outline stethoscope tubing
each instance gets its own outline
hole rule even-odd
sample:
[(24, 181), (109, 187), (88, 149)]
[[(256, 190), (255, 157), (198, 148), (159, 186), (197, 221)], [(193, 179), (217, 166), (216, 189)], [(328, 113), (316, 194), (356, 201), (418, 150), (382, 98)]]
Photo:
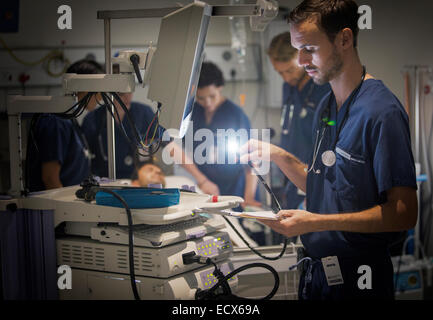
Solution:
[[(323, 140), (326, 130), (330, 126), (327, 122), (324, 125), (323, 116), (326, 111), (329, 117), (330, 111), (331, 103), (333, 92), (332, 94), (332, 90), (329, 98), (327, 107), (323, 110), (319, 118), (319, 125), (322, 129), (322, 133), (320, 137), (319, 143), (317, 145), (317, 140), (319, 135), (320, 127), (317, 131), (312, 164), (309, 170), (307, 171), (308, 173), (312, 171), (317, 174), (321, 174), (319, 169), (314, 169), (321, 144)], [(330, 151), (334, 152), (340, 133), (345, 124), (348, 117), (350, 108), (352, 104), (356, 101), (356, 98), (360, 90), (365, 79), (366, 71), (365, 65), (363, 67), (363, 73), (361, 81), (357, 87), (353, 92), (350, 98), (349, 103), (345, 112), (341, 126), (337, 126), (337, 133), (334, 141), (330, 150)]]

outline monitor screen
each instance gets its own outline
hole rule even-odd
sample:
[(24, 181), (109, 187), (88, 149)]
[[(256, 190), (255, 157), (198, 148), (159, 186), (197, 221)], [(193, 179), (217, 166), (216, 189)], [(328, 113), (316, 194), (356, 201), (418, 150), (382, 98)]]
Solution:
[(148, 98), (161, 103), (160, 124), (167, 129), (174, 129), (169, 131), (171, 136), (175, 138), (183, 138), (188, 128), (193, 109), (203, 56), (206, 35), (212, 11), (212, 7), (198, 0), (162, 18), (156, 51), (152, 59), (150, 72)]

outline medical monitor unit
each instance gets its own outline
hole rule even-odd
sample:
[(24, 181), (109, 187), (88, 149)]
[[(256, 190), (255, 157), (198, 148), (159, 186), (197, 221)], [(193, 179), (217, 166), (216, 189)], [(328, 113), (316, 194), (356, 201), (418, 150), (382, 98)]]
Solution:
[(173, 138), (183, 138), (188, 128), (193, 109), (201, 67), (207, 31), (212, 12), (212, 7), (201, 1), (197, 1), (173, 12), (162, 18), (156, 51), (152, 59), (149, 82), (148, 99), (161, 103), (160, 124), (167, 129), (178, 129), (178, 134), (170, 133)]

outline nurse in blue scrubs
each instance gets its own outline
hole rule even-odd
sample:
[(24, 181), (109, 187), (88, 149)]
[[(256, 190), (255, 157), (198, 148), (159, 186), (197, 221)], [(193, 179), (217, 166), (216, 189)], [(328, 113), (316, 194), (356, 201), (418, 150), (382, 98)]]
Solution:
[[(85, 138), (82, 133), (76, 120), (64, 119), (54, 114), (42, 114), (35, 125), (33, 137), (35, 142), (30, 142), (27, 160), (29, 167), (29, 191), (38, 191), (48, 189), (59, 188), (79, 184), (88, 177), (90, 166), (89, 152)], [(102, 68), (99, 64), (91, 60), (80, 60), (73, 64), (68, 68), (67, 73), (88, 74), (99, 74), (103, 73)], [(87, 106), (87, 110), (93, 110), (97, 105), (97, 101), (94, 95)], [(84, 97), (87, 93), (81, 92), (77, 94), (79, 100)]]
[[(290, 45), (290, 32), (284, 32), (276, 36), (272, 39), (267, 52), (271, 63), (276, 72), (278, 72), (284, 81), (283, 88), (283, 103), (281, 115), (281, 138), (280, 147), (292, 154), (305, 163), (308, 162), (313, 146), (313, 141), (312, 130), (314, 114), (317, 106), (322, 99), (330, 90), (329, 84), (320, 85), (316, 84), (297, 61), (298, 51)], [(300, 190), (291, 182), (288, 179), (284, 191), (284, 195), (280, 202), (283, 208), (290, 209), (295, 209), (302, 205), (306, 194)]]
[[(289, 19), (292, 46), (299, 50), (298, 61), (317, 84), (330, 83), (332, 90), (318, 106), (313, 123), (314, 148), (307, 165), (280, 147), (270, 145), (270, 157), (292, 182), (307, 193), (307, 210), (282, 210), (278, 215), (280, 220), (276, 222), (266, 222), (272, 229), (287, 236), (301, 235), (306, 257), (298, 291), (300, 299), (394, 299), (393, 268), (388, 248), (402, 233), (414, 227), (417, 220), (417, 203), (415, 170), (410, 140), (408, 117), (400, 102), (386, 86), (367, 72), (361, 63), (357, 51), (358, 17), (358, 6), (353, 0), (340, 0), (338, 7), (323, 1), (305, 0), (291, 12)], [(253, 150), (250, 154), (242, 156), (241, 161), (253, 158), (257, 150)], [(247, 151), (255, 143), (249, 143), (241, 148), (241, 152)]]
[[(194, 163), (204, 176), (202, 180), (197, 181), (199, 188), (203, 190), (213, 189), (213, 194), (228, 195), (233, 195), (243, 197), (245, 201), (244, 205), (260, 206), (259, 202), (255, 200), (257, 185), (257, 179), (245, 165), (229, 163), (230, 152), (235, 153), (231, 156), (237, 155), (238, 147), (233, 148), (230, 142), (226, 139), (224, 147), (217, 144), (217, 129), (232, 129), (235, 131), (242, 129), (249, 135), (250, 123), (248, 118), (241, 108), (222, 95), (222, 91), (224, 84), (224, 79), (221, 70), (214, 64), (210, 62), (203, 62), (201, 70), (200, 77), (196, 94), (196, 101), (191, 119), (194, 134), (201, 129), (205, 129), (213, 133), (214, 141), (212, 149), (215, 156), (220, 152), (224, 152), (220, 155), (220, 159), (224, 158), (225, 162), (221, 164), (213, 162), (210, 154), (203, 154), (207, 161), (199, 165), (195, 156)], [(205, 141), (204, 140), (194, 141), (194, 151)], [(234, 144), (241, 145), (247, 141), (249, 136), (246, 136), (244, 141), (235, 141)]]

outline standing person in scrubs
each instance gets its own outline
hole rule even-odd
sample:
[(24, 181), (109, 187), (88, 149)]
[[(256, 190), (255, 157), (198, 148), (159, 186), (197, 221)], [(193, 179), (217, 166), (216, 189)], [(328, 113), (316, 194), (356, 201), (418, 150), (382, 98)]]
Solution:
[(414, 227), (417, 220), (417, 203), (415, 169), (410, 140), (408, 117), (401, 103), (384, 84), (365, 71), (357, 53), (358, 7), (353, 0), (305, 0), (290, 13), (289, 20), (292, 46), (299, 51), (298, 61), (317, 84), (330, 83), (332, 90), (318, 106), (313, 123), (314, 145), (313, 154), (307, 165), (282, 148), (251, 140), (241, 148), (241, 152), (250, 152), (241, 157), (241, 162), (254, 158), (269, 146), (270, 157), (292, 182), (307, 193), (307, 210), (283, 210), (278, 213), (279, 221), (265, 223), (272, 229), (289, 237), (300, 234), (307, 259), (303, 260), (303, 273), (300, 279), (299, 299), (394, 299), (393, 268), (387, 247), (403, 232)]
[[(319, 85), (314, 83), (313, 79), (309, 77), (304, 68), (298, 64), (298, 51), (290, 45), (290, 32), (285, 32), (276, 36), (272, 39), (267, 52), (271, 63), (276, 72), (278, 72), (284, 81), (282, 90), (283, 96), (283, 103), (281, 115), (281, 138), (280, 147), (297, 157), (302, 162), (307, 163), (313, 146), (313, 141), (312, 130), (314, 114), (317, 106), (322, 99), (330, 90), (329, 84)], [(280, 201), (283, 207), (289, 209), (297, 209), (303, 202), (305, 197), (305, 193), (298, 189), (291, 181), (287, 180), (282, 201)]]
[[(236, 131), (243, 128), (249, 135), (250, 123), (248, 118), (241, 108), (228, 99), (221, 93), (224, 85), (224, 79), (221, 70), (214, 64), (210, 62), (203, 62), (196, 94), (196, 101), (191, 118), (194, 136), (199, 129), (205, 129), (210, 130), (215, 138), (215, 142), (213, 150), (215, 155), (224, 148), (224, 152), (237, 152), (239, 149), (231, 150), (229, 145), (221, 146), (217, 146), (217, 129), (232, 129)], [(243, 205), (261, 206), (260, 202), (255, 200), (257, 185), (257, 179), (246, 165), (224, 163), (226, 164), (210, 163), (198, 164), (195, 158), (194, 163), (204, 176), (202, 180), (197, 180), (198, 186), (202, 191), (210, 186), (216, 190), (213, 192), (221, 195), (233, 195), (243, 197), (245, 201)], [(194, 141), (194, 151), (203, 141)], [(243, 145), (247, 140), (238, 144)], [(210, 155), (205, 155), (209, 160)], [(223, 158), (227, 157), (224, 153)]]
[[(66, 119), (54, 114), (42, 114), (35, 125), (34, 134), (35, 143), (31, 143), (27, 159), (29, 167), (29, 191), (37, 191), (64, 187), (79, 184), (88, 177), (90, 166), (89, 152), (86, 140), (82, 134), (76, 119)], [(79, 60), (73, 64), (68, 68), (67, 73), (86, 74), (99, 74), (103, 73), (102, 68), (97, 62), (90, 60)], [(86, 107), (89, 111), (97, 107), (97, 101), (95, 96), (93, 96)], [(78, 100), (82, 99), (88, 92), (79, 92), (77, 95)]]

